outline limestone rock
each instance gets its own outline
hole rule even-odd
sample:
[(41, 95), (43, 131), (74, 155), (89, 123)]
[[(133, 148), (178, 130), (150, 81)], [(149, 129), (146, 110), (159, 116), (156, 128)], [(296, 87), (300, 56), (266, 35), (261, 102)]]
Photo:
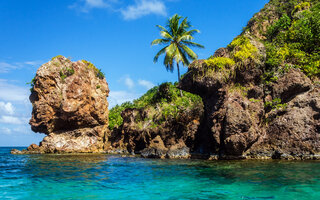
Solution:
[(103, 151), (104, 141), (104, 135), (98, 135), (102, 133), (101, 130), (105, 130), (105, 127), (98, 126), (93, 128), (85, 128), (68, 131), (59, 132), (51, 133), (43, 139), (40, 146), (44, 151), (46, 153), (97, 153)]
[(72, 62), (64, 57), (60, 56), (53, 59), (39, 68), (34, 79), (34, 85), (30, 99), (33, 106), (32, 117), (30, 121), (30, 124), (33, 131), (48, 134), (55, 131), (64, 130), (72, 130), (80, 128), (92, 127), (108, 124), (108, 105), (107, 98), (109, 91), (108, 85), (104, 78), (97, 77), (99, 72), (91, 63), (82, 61)]
[(62, 56), (57, 56), (47, 63), (43, 64), (37, 71), (35, 78), (32, 82), (33, 86), (30, 97), (33, 108), (30, 124), (33, 131), (43, 133), (47, 135), (39, 145), (32, 144), (28, 148), (28, 153), (78, 153), (101, 152), (103, 151), (105, 137), (108, 132), (108, 105), (107, 98), (109, 89), (103, 74), (94, 66), (90, 63), (86, 61), (81, 61), (73, 62)]

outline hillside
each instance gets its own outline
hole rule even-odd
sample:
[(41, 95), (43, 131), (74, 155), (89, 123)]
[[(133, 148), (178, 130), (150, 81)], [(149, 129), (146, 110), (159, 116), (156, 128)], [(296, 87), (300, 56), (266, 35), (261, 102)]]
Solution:
[[(112, 151), (125, 151), (139, 153), (147, 157), (172, 157), (168, 150), (173, 146), (181, 151), (175, 157), (188, 157), (200, 154), (210, 159), (269, 158), (296, 159), (318, 159), (320, 151), (320, 112), (319, 78), (320, 72), (320, 1), (271, 0), (261, 11), (253, 16), (241, 34), (237, 37), (225, 48), (220, 48), (208, 59), (194, 61), (189, 67), (178, 86), (184, 90), (201, 96), (204, 110), (200, 109), (199, 99), (188, 95), (182, 98), (174, 98), (168, 102), (162, 98), (162, 103), (154, 103), (154, 97), (159, 96), (162, 86), (153, 89), (132, 104), (128, 103), (113, 108), (110, 112), (110, 128), (116, 127), (109, 142), (111, 147)], [(176, 135), (190, 135), (187, 129), (178, 128), (177, 123), (187, 128), (189, 123), (195, 120), (199, 123), (194, 131), (196, 138), (189, 140), (182, 139)], [(181, 103), (188, 97), (189, 104), (181, 107)], [(170, 130), (160, 132), (155, 127)], [(177, 93), (177, 89), (170, 85), (171, 90)], [(186, 119), (182, 124), (175, 119)], [(184, 112), (187, 108), (191, 108), (192, 112)], [(182, 142), (179, 148), (175, 147)], [(198, 109), (193, 109), (196, 104)]]
[(151, 89), (140, 98), (132, 102), (127, 102), (116, 106), (110, 110), (109, 118), (110, 122), (109, 127), (112, 131), (109, 143), (111, 153), (118, 152), (142, 153), (146, 157), (154, 157), (161, 158), (165, 157), (176, 158), (187, 158), (190, 156), (189, 151), (197, 148), (197, 135), (200, 123), (203, 117), (203, 105), (200, 97), (196, 95), (184, 92), (182, 98), (178, 89), (171, 83), (164, 83)]
[(320, 17), (320, 1), (286, 1), (272, 0), (264, 8), (251, 19), (241, 35), (235, 38), (227, 47), (217, 50), (215, 54), (208, 59), (195, 61), (189, 67), (188, 73), (180, 83), (180, 87), (187, 91), (200, 95), (203, 100), (205, 106), (207, 134), (212, 136), (214, 141), (212, 145), (214, 147), (209, 154), (214, 154), (220, 158), (272, 158), (295, 159), (317, 159), (320, 151), (319, 140), (319, 113), (320, 109), (319, 88), (319, 70), (320, 59), (319, 55)]

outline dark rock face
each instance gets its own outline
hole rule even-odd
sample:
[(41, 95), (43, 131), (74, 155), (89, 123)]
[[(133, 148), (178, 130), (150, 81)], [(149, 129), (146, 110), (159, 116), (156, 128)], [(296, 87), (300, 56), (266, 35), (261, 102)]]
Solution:
[[(200, 95), (203, 99), (205, 111), (205, 129), (204, 138), (211, 143), (206, 145), (210, 148), (210, 154), (217, 155), (219, 159), (237, 159), (250, 158), (267, 159), (271, 158), (294, 159), (318, 159), (320, 146), (320, 116), (319, 111), (320, 105), (319, 92), (320, 88), (312, 84), (312, 81), (299, 70), (295, 69), (291, 69), (269, 87), (269, 92), (261, 85), (261, 65), (256, 64), (256, 70), (236, 71), (234, 78), (226, 82), (222, 82), (218, 74), (207, 77), (199, 72), (206, 64), (202, 61), (196, 61), (189, 67), (189, 71), (180, 83), (180, 87), (185, 90)], [(265, 102), (280, 98), (283, 108), (266, 109)], [(222, 55), (227, 55), (223, 51)]]
[(317, 159), (320, 152), (320, 132), (319, 125), (320, 121), (319, 114), (320, 108), (319, 106), (320, 100), (319, 96), (320, 88), (315, 88), (300, 94), (296, 89), (297, 95), (294, 97), (289, 97), (292, 101), (288, 101), (287, 109), (283, 112), (272, 111), (267, 115), (269, 121), (270, 121), (266, 129), (266, 134), (264, 140), (256, 144), (249, 154), (254, 157), (263, 154), (276, 158), (295, 159)]
[(198, 148), (197, 144), (200, 122), (202, 120), (203, 110), (202, 105), (199, 106), (190, 110), (186, 110), (175, 119), (169, 119), (153, 127), (150, 126), (150, 121), (147, 120), (153, 111), (147, 108), (141, 109), (127, 109), (122, 112), (122, 117), (124, 121), (121, 127), (112, 131), (111, 135), (108, 139), (107, 146), (107, 152), (112, 153), (128, 153), (141, 154), (142, 157), (155, 158), (191, 158), (191, 152)]
[(279, 98), (284, 102), (288, 102), (298, 95), (299, 94), (306, 92), (311, 89), (312, 84), (311, 80), (298, 70), (294, 69), (292, 69), (284, 76), (277, 81), (277, 83), (273, 84), (272, 88), (273, 90), (273, 97)]
[(58, 56), (53, 59), (39, 68), (33, 82), (32, 94), (29, 96), (33, 106), (32, 116), (30, 124), (33, 131), (47, 134), (39, 146), (34, 144), (27, 148), (29, 153), (75, 153), (102, 152), (104, 145), (104, 138), (108, 131), (108, 105), (107, 98), (109, 91), (105, 78), (97, 76), (99, 72), (90, 62), (82, 61), (72, 62), (68, 59), (62, 56)]

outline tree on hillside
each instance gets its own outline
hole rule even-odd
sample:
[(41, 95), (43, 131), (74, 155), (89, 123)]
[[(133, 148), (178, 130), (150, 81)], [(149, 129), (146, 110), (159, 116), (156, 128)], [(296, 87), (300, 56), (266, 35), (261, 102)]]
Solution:
[[(178, 73), (178, 79), (180, 82), (180, 74), (179, 63), (181, 62), (183, 66), (188, 66), (191, 60), (192, 61), (198, 57), (196, 53), (188, 47), (194, 47), (205, 48), (201, 45), (191, 41), (195, 38), (193, 37), (195, 33), (201, 32), (197, 29), (189, 30), (192, 26), (190, 24), (185, 17), (180, 24), (180, 19), (184, 17), (175, 14), (174, 16), (169, 19), (167, 23), (166, 28), (162, 26), (158, 25), (157, 26), (160, 30), (161, 39), (157, 39), (152, 41), (151, 45), (165, 45), (156, 55), (154, 58), (154, 62), (156, 63), (160, 55), (165, 54), (164, 60), (164, 64), (167, 70), (173, 72), (174, 68), (174, 61), (177, 67)], [(182, 95), (181, 89), (180, 91), (181, 97)]]

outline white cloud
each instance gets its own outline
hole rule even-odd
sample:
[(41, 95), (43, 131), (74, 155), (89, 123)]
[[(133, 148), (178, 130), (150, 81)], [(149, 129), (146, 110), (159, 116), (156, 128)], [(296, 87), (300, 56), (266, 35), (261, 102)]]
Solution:
[(43, 64), (43, 62), (38, 60), (36, 61), (27, 61), (19, 64), (24, 65), (39, 66), (42, 64)]
[(11, 64), (7, 62), (0, 62), (0, 73), (7, 73), (11, 71), (12, 70), (24, 68), (29, 66), (37, 66), (42, 64), (42, 61), (36, 60), (38, 61), (32, 61), (20, 62), (16, 62), (12, 64)]
[(27, 87), (22, 87), (18, 86), (8, 83), (8, 80), (0, 79), (0, 100), (7, 101), (19, 101), (24, 102), (28, 101), (28, 97), (30, 92)]
[(132, 89), (134, 86), (135, 85), (133, 81), (130, 77), (127, 77), (123, 80), (125, 81), (125, 85), (130, 89)]
[(104, 9), (106, 8), (113, 9), (113, 4), (117, 3), (119, 1), (117, 0), (79, 0), (79, 1), (69, 6), (69, 8), (74, 9), (78, 11), (86, 13), (90, 11), (91, 9), (96, 8)]
[(1, 129), (0, 127), (0, 134), (5, 134), (10, 135), (12, 133), (11, 129), (10, 129), (6, 127), (2, 127)]
[(128, 6), (126, 9), (121, 10), (121, 14), (122, 14), (125, 20), (132, 20), (137, 19), (150, 14), (154, 14), (164, 16), (168, 15), (167, 14), (166, 7), (164, 3), (162, 1), (158, 0), (135, 0), (135, 4), (133, 5)]
[(0, 102), (0, 113), (3, 112), (7, 114), (13, 115), (14, 113), (14, 108), (11, 102), (6, 103), (1, 101)]
[(125, 91), (111, 91), (109, 94), (108, 100), (109, 104), (109, 108), (111, 108), (118, 104), (120, 105), (121, 104), (128, 101), (131, 101), (138, 98), (141, 95), (139, 94), (132, 93)]
[(145, 80), (138, 80), (138, 84), (145, 87), (145, 88), (149, 90), (150, 89), (154, 87), (155, 86), (152, 82)]
[(23, 124), (27, 123), (28, 120), (25, 118), (20, 118), (12, 116), (8, 116), (4, 115), (5, 116), (1, 116), (0, 119), (0, 123), (7, 124)]
[(19, 67), (5, 62), (0, 62), (0, 73), (6, 73), (10, 71), (11, 70), (16, 69)]
[(102, 0), (85, 0), (85, 4), (90, 7), (95, 8), (103, 8), (108, 6), (109, 5)]
[(13, 132), (25, 134), (29, 134), (32, 133), (31, 129), (29, 125), (20, 125), (18, 126), (14, 128), (13, 127)]
[[(79, 0), (68, 7), (77, 11), (87, 13), (91, 10), (95, 8), (100, 9), (108, 9), (108, 10), (116, 13), (120, 13), (125, 20), (132, 20), (140, 18), (147, 15), (154, 14), (163, 16), (167, 16), (167, 9), (165, 5), (164, 0), (134, 0), (134, 3), (126, 6), (124, 5), (129, 1), (119, 0)], [(174, 0), (166, 0), (171, 2)]]

